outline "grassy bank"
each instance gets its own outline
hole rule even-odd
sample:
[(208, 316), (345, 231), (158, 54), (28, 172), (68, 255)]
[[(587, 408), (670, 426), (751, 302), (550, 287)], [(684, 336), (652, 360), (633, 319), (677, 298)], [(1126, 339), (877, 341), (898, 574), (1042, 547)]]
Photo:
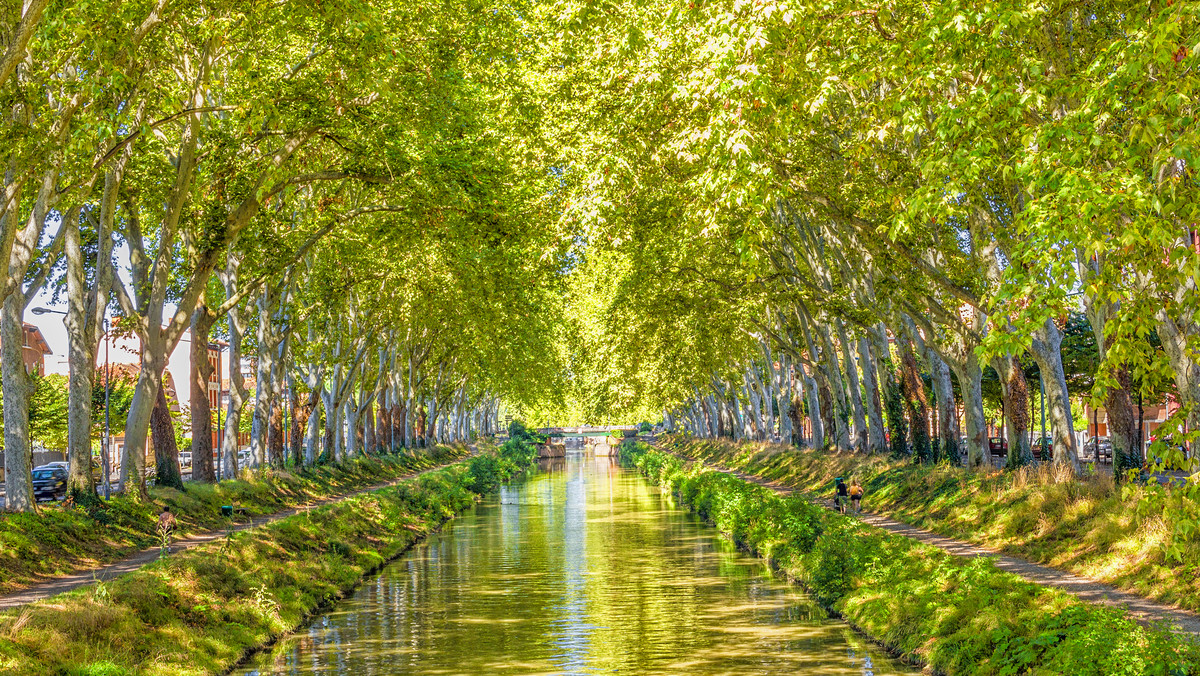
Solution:
[[(1197, 508), (1173, 509), (1184, 497), (1155, 486), (1117, 486), (1108, 474), (1074, 475), (1070, 472), (1048, 467), (1024, 468), (1015, 472), (973, 472), (947, 465), (926, 466), (880, 456), (797, 449), (787, 446), (667, 437), (661, 445), (687, 457), (769, 479), (815, 495), (831, 498), (834, 477), (857, 478), (866, 488), (865, 508), (941, 534), (996, 549), (1011, 555), (1063, 569), (1190, 610), (1200, 610), (1200, 537), (1172, 538), (1172, 533), (1195, 522), (1187, 516)], [(1178, 559), (1166, 553), (1173, 544), (1181, 547)]]
[(167, 488), (150, 488), (151, 502), (140, 503), (121, 496), (94, 505), (69, 507), (59, 504), (43, 505), (37, 514), (0, 514), (0, 593), (9, 592), (50, 577), (109, 563), (159, 542), (155, 521), (163, 505), (169, 505), (178, 519), (177, 536), (223, 528), (227, 520), (219, 514), (221, 505), (235, 505), (254, 515), (270, 514), (321, 498), (342, 494), (465, 457), (470, 452), (464, 447), (437, 447), (430, 450), (382, 456), (366, 456), (331, 465), (243, 473), (240, 478), (213, 484), (186, 484), (185, 492)]
[(1200, 647), (1180, 642), (1168, 632), (1144, 629), (1118, 611), (1083, 604), (1064, 592), (1041, 587), (999, 570), (987, 558), (965, 560), (912, 540), (869, 527), (795, 497), (783, 497), (770, 490), (640, 444), (627, 444), (621, 449), (621, 462), (635, 467), (747, 549), (770, 560), (781, 571), (804, 584), (823, 605), (848, 619), (871, 637), (946, 674), (981, 674), (1178, 675), (1200, 673)]
[(86, 676), (208, 674), (225, 672), (249, 654), (299, 625), (307, 616), (354, 588), (362, 579), (497, 485), (532, 464), (534, 458), (519, 444), (507, 444), (502, 449), (399, 483), (395, 486), (332, 503), (207, 545), (166, 557), (111, 582), (88, 587), (0, 615), (0, 672), (7, 674), (60, 674)]

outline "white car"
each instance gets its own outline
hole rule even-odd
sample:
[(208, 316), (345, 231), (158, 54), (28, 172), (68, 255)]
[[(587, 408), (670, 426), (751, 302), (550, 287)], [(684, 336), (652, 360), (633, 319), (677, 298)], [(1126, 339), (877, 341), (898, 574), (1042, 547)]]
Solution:
[(179, 452), (179, 463), (181, 467), (190, 467), (192, 463), (192, 456), (191, 452), (185, 452)]
[(238, 452), (238, 468), (254, 467), (255, 463), (249, 449), (244, 449)]

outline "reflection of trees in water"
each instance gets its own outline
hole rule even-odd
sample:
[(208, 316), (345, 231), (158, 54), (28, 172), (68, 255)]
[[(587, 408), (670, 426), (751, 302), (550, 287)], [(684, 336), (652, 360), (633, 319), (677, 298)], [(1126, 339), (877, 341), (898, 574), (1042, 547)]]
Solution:
[(697, 518), (672, 507), (669, 497), (608, 458), (577, 456), (543, 461), (542, 471), (492, 497), (368, 581), (356, 594), (282, 646), (261, 668), (287, 674), (506, 673), (717, 673), (880, 674), (866, 649), (843, 624), (831, 622), (797, 590), (770, 576), (763, 563), (742, 553)]

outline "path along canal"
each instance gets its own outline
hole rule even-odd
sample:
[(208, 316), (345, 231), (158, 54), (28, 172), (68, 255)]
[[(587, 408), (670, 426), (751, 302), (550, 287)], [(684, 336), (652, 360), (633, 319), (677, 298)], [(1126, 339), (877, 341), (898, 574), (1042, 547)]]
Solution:
[(573, 455), (544, 464), (543, 471), (494, 495), (367, 581), (358, 591), (237, 673), (249, 675), (303, 674), (380, 676), (394, 674), (839, 674), (858, 676), (919, 673), (891, 660), (842, 623), (830, 620), (798, 589), (772, 577), (761, 562), (743, 553), (632, 472), (617, 467), (611, 459)]

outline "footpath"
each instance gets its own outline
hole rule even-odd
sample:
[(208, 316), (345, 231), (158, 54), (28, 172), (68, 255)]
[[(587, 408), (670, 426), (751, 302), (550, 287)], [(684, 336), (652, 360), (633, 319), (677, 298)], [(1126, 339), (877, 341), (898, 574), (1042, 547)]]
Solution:
[[(137, 569), (157, 559), (161, 554), (160, 548), (156, 546), (142, 550), (116, 562), (98, 567), (79, 570), (71, 574), (40, 583), (0, 596), (0, 611), (43, 600), (88, 585), (109, 580)], [(258, 527), (325, 505), (360, 495), (385, 489), (407, 480), (464, 461), (460, 458), (419, 472), (409, 473), (388, 481), (345, 493), (329, 496), (271, 514), (248, 518), (245, 522), (233, 524), (230, 528), (200, 533), (172, 542), (170, 550), (173, 554), (224, 538), (229, 532), (239, 532)]]
[[(1125, 610), (1132, 617), (1144, 625), (1167, 624), (1180, 633), (1200, 639), (1200, 614), (1172, 607), (1091, 579), (1082, 577), (1047, 566), (1004, 555), (996, 551), (934, 533), (881, 515), (864, 512), (859, 517), (867, 524), (929, 544), (954, 555), (968, 558), (987, 557), (992, 559), (997, 568), (1014, 574), (1036, 584), (1063, 590), (1086, 602)], [(754, 476), (716, 466), (707, 465), (713, 469), (768, 488), (784, 495), (802, 495), (793, 488)], [(821, 504), (830, 509), (836, 508), (831, 500), (817, 500)], [(677, 456), (690, 462), (695, 462), (684, 456)]]

